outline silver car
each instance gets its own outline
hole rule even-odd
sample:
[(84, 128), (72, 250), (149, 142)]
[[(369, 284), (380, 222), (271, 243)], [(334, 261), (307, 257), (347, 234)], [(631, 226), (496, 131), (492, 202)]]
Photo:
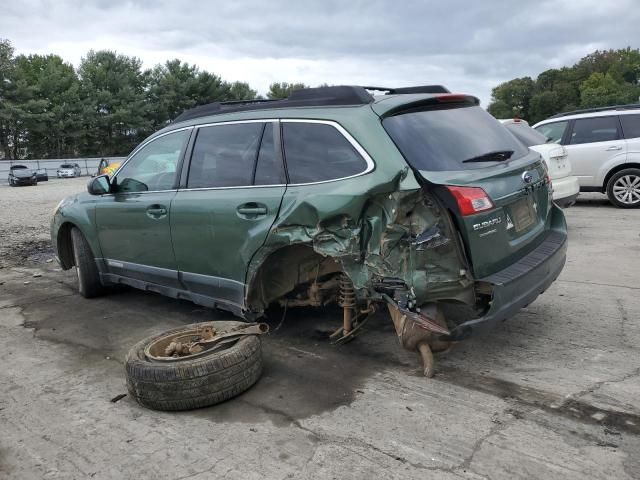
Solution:
[(81, 170), (80, 166), (76, 163), (74, 164), (69, 163), (65, 164), (61, 164), (57, 170), (57, 178), (72, 177), (76, 177), (81, 175)]

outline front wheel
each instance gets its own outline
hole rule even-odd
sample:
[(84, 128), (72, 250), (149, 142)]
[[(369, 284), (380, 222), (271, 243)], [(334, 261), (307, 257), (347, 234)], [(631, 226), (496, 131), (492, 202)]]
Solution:
[(607, 194), (610, 201), (616, 206), (622, 208), (635, 208), (640, 207), (640, 169), (636, 168), (630, 168), (619, 171), (610, 178), (607, 184)]
[(83, 297), (88, 298), (96, 297), (104, 293), (105, 288), (101, 283), (99, 274), (95, 259), (87, 241), (78, 228), (74, 227), (71, 231), (71, 235), (75, 265), (78, 281), (78, 288), (79, 292)]

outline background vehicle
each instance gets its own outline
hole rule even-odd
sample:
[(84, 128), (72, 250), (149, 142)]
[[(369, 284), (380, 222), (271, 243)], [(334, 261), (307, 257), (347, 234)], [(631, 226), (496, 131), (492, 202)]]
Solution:
[(48, 181), (48, 174), (46, 170), (46, 168), (42, 168), (35, 171), (36, 172), (36, 176), (38, 181)]
[(547, 143), (547, 137), (538, 132), (529, 126), (527, 121), (520, 119), (501, 119), (500, 122), (526, 146), (535, 151), (541, 154), (547, 166), (550, 177), (552, 181), (553, 191), (553, 199), (555, 203), (564, 208), (574, 204), (579, 194), (580, 188), (579, 183), (577, 178), (571, 174), (571, 165), (567, 157), (567, 153), (564, 147), (553, 143)]
[(111, 176), (115, 173), (122, 163), (118, 161), (116, 162), (111, 161), (105, 158), (102, 158), (99, 164), (97, 174), (100, 175), (106, 174)]
[(66, 164), (61, 164), (57, 171), (57, 177), (59, 178), (72, 177), (76, 177), (81, 175), (81, 170), (80, 166), (76, 163), (72, 164), (70, 162)]
[(581, 191), (607, 193), (609, 199), (614, 205), (624, 208), (640, 207), (640, 105), (631, 105), (581, 110), (559, 114), (536, 124), (534, 128), (553, 142), (565, 146), (573, 173), (578, 179)]
[(24, 165), (12, 165), (9, 172), (8, 181), (10, 186), (27, 185), (37, 185), (37, 176), (35, 171), (28, 168)]
[[(229, 311), (250, 321), (261, 316), (270, 304), (321, 306), (336, 302), (344, 308), (343, 324), (334, 337), (346, 340), (378, 305), (387, 306), (403, 346), (421, 352), (427, 375), (431, 349), (467, 336), (477, 327), (506, 320), (538, 297), (558, 276), (566, 259), (566, 226), (563, 213), (552, 201), (549, 179), (540, 155), (526, 148), (485, 110), (474, 96), (452, 93), (440, 86), (386, 89), (387, 94), (374, 97), (363, 87), (342, 86), (300, 90), (281, 100), (205, 105), (189, 111), (139, 145), (112, 177), (98, 176), (89, 183), (88, 192), (63, 200), (55, 210), (51, 226), (53, 246), (65, 270), (77, 265), (79, 291), (88, 298), (102, 293), (104, 286), (121, 283)], [(443, 305), (449, 302), (467, 305), (469, 314), (460, 319), (444, 318)]]

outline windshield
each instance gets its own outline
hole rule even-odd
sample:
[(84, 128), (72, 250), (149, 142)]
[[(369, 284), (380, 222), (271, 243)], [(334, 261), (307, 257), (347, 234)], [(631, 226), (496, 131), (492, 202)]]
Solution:
[(69, 164), (63, 164), (59, 167), (62, 168), (74, 168), (74, 166)]
[(526, 125), (520, 123), (518, 124), (509, 124), (505, 125), (510, 132), (527, 147), (545, 144), (549, 140), (543, 134)]
[[(479, 106), (414, 111), (390, 117), (383, 120), (383, 126), (396, 144), (409, 164), (418, 170), (435, 171), (467, 170), (494, 166), (496, 162), (519, 158), (527, 154), (528, 150), (518, 141), (496, 120)], [(507, 155), (503, 152), (514, 152)]]
[(22, 165), (16, 165), (11, 167), (12, 170), (19, 169), (27, 169), (27, 167)]

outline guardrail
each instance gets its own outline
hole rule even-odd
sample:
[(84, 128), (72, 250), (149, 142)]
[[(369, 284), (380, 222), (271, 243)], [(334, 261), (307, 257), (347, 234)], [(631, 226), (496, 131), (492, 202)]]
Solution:
[(58, 168), (62, 164), (78, 164), (81, 168), (82, 176), (96, 175), (100, 160), (104, 158), (111, 162), (124, 160), (127, 157), (98, 157), (96, 158), (55, 159), (10, 160), (0, 160), (0, 179), (8, 177), (9, 170), (12, 165), (24, 165), (32, 169), (45, 169), (47, 173), (50, 177), (56, 177)]

